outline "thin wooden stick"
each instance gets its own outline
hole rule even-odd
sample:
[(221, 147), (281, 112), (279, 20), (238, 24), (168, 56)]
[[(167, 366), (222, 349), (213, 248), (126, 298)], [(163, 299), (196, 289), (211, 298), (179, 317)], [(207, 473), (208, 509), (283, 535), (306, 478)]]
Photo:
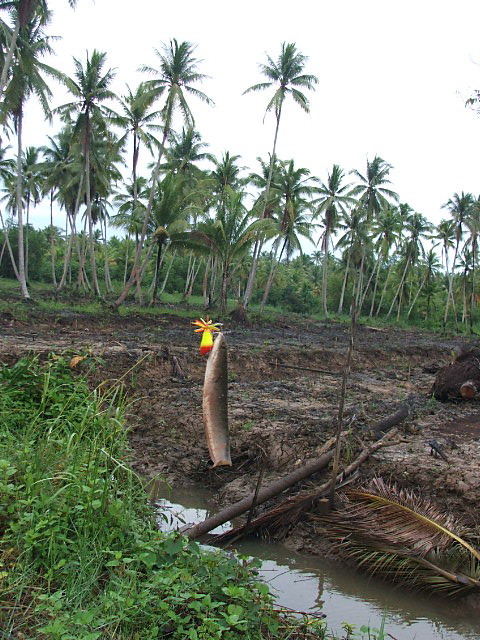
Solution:
[(275, 362), (269, 362), (270, 366), (278, 367), (287, 368), (310, 372), (323, 374), (327, 375), (336, 376), (342, 375), (342, 372), (334, 372), (323, 370), (318, 369), (299, 366), (291, 365)]

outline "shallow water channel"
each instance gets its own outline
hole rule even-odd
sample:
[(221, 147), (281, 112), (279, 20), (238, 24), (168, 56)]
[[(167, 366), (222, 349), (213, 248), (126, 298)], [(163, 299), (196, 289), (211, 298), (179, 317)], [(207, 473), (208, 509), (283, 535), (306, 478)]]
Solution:
[[(235, 549), (241, 554), (261, 558), (262, 564), (259, 574), (262, 580), (268, 583), (278, 605), (302, 612), (326, 615), (330, 629), (340, 633), (343, 620), (359, 626), (366, 625), (378, 628), (385, 611), (387, 636), (396, 640), (480, 640), (480, 614), (478, 610), (464, 607), (454, 601), (439, 599), (422, 594), (412, 593), (407, 590), (364, 575), (321, 557), (298, 554), (279, 544), (252, 540), (235, 543)], [(174, 530), (188, 523), (194, 523), (204, 520), (212, 511), (211, 495), (198, 488), (178, 489), (169, 490), (157, 488), (155, 496), (159, 527), (163, 530)], [(232, 526), (228, 522), (223, 528), (215, 529), (215, 534)]]

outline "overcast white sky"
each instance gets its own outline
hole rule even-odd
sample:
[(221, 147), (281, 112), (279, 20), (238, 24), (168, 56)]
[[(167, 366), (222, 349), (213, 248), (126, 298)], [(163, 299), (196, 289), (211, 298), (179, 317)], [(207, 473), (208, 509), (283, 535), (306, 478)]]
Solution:
[[(196, 56), (203, 61), (199, 69), (212, 77), (200, 87), (217, 103), (212, 109), (192, 98), (190, 103), (204, 141), (210, 143), (210, 151), (219, 156), (224, 149), (242, 156), (242, 164), (257, 170), (256, 156), (266, 157), (271, 148), (274, 122), (271, 114), (262, 122), (270, 92), (241, 96), (246, 87), (263, 80), (258, 67), (267, 53), (275, 58), (283, 41), (296, 43), (299, 50), (310, 58), (305, 71), (319, 76), (317, 91), (310, 94), (311, 112), (308, 116), (291, 101), (286, 106), (279, 131), (278, 156), (310, 169), (313, 174), (325, 179), (333, 164), (364, 172), (367, 160), (378, 154), (393, 166), (391, 180), (401, 199), (436, 223), (447, 214), (440, 207), (456, 192), (469, 191), (479, 195), (480, 116), (463, 106), (474, 88), (480, 88), (480, 3), (476, 0), (315, 0), (246, 0), (234, 2), (216, 0), (169, 2), (155, 0), (78, 0), (77, 10), (71, 11), (66, 0), (49, 0), (55, 15), (49, 32), (63, 38), (54, 44), (58, 56), (51, 62), (67, 74), (73, 74), (72, 55), (84, 61), (86, 52), (95, 48), (108, 53), (108, 64), (118, 72), (113, 89), (122, 95), (128, 83), (133, 89), (144, 76), (136, 70), (142, 64), (158, 66), (153, 50), (173, 38), (197, 43)], [(32, 104), (26, 112), (26, 143), (43, 145), (46, 134), (53, 134)], [(54, 107), (65, 100), (60, 89), (55, 88)], [(49, 222), (41, 216), (36, 222), (40, 227)]]

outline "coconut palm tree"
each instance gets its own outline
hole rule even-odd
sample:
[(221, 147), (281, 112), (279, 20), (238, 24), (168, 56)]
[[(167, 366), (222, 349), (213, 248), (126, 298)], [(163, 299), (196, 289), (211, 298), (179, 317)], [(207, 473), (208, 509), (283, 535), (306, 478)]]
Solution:
[(4, 95), (4, 99), (0, 107), (0, 121), (4, 124), (9, 117), (12, 121), (17, 137), (17, 171), (16, 194), (16, 211), (18, 226), (18, 276), (22, 297), (26, 299), (30, 299), (26, 280), (23, 223), (23, 215), (24, 193), (22, 164), (23, 150), (23, 125), (25, 104), (31, 96), (35, 96), (39, 101), (47, 119), (51, 117), (48, 101), (52, 94), (51, 88), (45, 79), (45, 75), (59, 79), (63, 78), (62, 74), (52, 67), (40, 61), (42, 57), (52, 53), (48, 38), (43, 31), (45, 19), (35, 16), (22, 26), (13, 59), (13, 65), (10, 70), (10, 76)]
[[(271, 268), (262, 299), (261, 304), (261, 310), (264, 309), (274, 278), (276, 270), (284, 255), (289, 259), (295, 250), (301, 250), (300, 236), (312, 241), (311, 233), (314, 226), (309, 218), (313, 207), (311, 197), (315, 190), (315, 186), (311, 183), (318, 181), (310, 176), (310, 171), (305, 168), (295, 168), (293, 160), (281, 163), (276, 177), (277, 181), (271, 186), (280, 195), (281, 209), (277, 221), (277, 237), (273, 244), (273, 255)], [(307, 211), (310, 213), (309, 217), (305, 216)], [(277, 252), (280, 247), (280, 252), (277, 259)]]
[(447, 279), (447, 299), (445, 302), (445, 310), (448, 315), (448, 312), (446, 308), (449, 303), (450, 297), (452, 297), (452, 303), (455, 314), (455, 301), (453, 297), (453, 292), (450, 283), (451, 276), (449, 266), (449, 250), (455, 246), (456, 228), (455, 220), (450, 220), (444, 219), (436, 226), (435, 231), (432, 237), (441, 241), (442, 251), (442, 256), (445, 266), (445, 271)]
[(375, 156), (371, 163), (367, 158), (367, 170), (365, 174), (361, 174), (359, 171), (354, 169), (351, 173), (356, 176), (359, 181), (352, 190), (352, 195), (356, 196), (359, 200), (359, 205), (365, 210), (368, 223), (393, 201), (397, 202), (399, 198), (398, 194), (387, 187), (391, 182), (388, 178), (390, 171), (393, 167), (378, 156)]
[(24, 196), (26, 211), (25, 246), (25, 276), (28, 283), (29, 277), (29, 271), (28, 267), (29, 261), (29, 236), (28, 236), (30, 221), (30, 205), (36, 206), (41, 201), (43, 177), (40, 172), (40, 148), (30, 146), (25, 149), (23, 155), (22, 164)]
[(327, 298), (328, 268), (330, 244), (332, 236), (337, 229), (340, 217), (346, 215), (349, 208), (356, 200), (350, 195), (351, 184), (343, 184), (345, 174), (339, 165), (334, 164), (332, 170), (328, 175), (326, 182), (321, 182), (318, 188), (319, 197), (313, 201), (317, 208), (314, 218), (322, 216), (323, 232), (319, 240), (320, 247), (323, 254), (322, 285), (322, 306), (324, 315), (328, 317)]
[(226, 314), (228, 288), (230, 281), (241, 261), (247, 254), (255, 239), (257, 232), (266, 232), (272, 223), (268, 220), (253, 220), (243, 203), (244, 193), (234, 191), (228, 186), (225, 191), (225, 195), (218, 207), (215, 219), (199, 223), (196, 229), (186, 234), (184, 238), (190, 240), (191, 246), (204, 253), (213, 254), (218, 262), (221, 274), (220, 297), (219, 309), (222, 315)]
[[(424, 272), (424, 275), (420, 285), (417, 290), (407, 314), (407, 319), (409, 318), (420, 294), (424, 287), (429, 285), (434, 280), (438, 274), (441, 266), (435, 249), (437, 245), (433, 246), (426, 255), (424, 260), (420, 267)], [(428, 315), (428, 309), (426, 314)], [(427, 310), (429, 306), (427, 305)]]
[[(129, 261), (130, 241), (132, 235), (134, 238), (134, 251), (137, 248), (143, 224), (149, 192), (147, 189), (147, 179), (138, 175), (135, 186), (132, 182), (124, 184), (124, 191), (116, 191), (113, 200), (115, 205), (118, 206), (117, 213), (110, 218), (110, 224), (114, 227), (121, 228), (127, 231), (127, 236), (125, 242), (125, 265), (123, 283), (124, 287), (127, 280), (127, 274)], [(137, 286), (137, 293), (140, 303), (142, 299), (141, 290)]]
[(151, 305), (156, 304), (160, 272), (162, 253), (168, 245), (184, 244), (184, 235), (187, 225), (187, 203), (184, 193), (183, 183), (185, 179), (182, 175), (176, 175), (170, 172), (158, 185), (154, 201), (151, 223), (153, 230), (152, 239), (157, 248), (157, 252), (154, 275), (154, 284)]
[[(339, 228), (346, 231), (338, 240), (335, 247), (343, 249), (346, 254), (346, 261), (343, 281), (337, 313), (342, 314), (347, 282), (350, 274), (351, 264), (357, 269), (361, 267), (365, 252), (365, 247), (368, 237), (366, 219), (366, 212), (363, 208), (356, 206), (350, 211), (344, 214), (339, 224)], [(355, 294), (355, 286), (352, 295), (352, 299)], [(356, 277), (353, 282), (356, 283)]]
[[(372, 226), (372, 234), (375, 241), (375, 249), (377, 252), (377, 259), (375, 280), (370, 311), (370, 318), (373, 314), (381, 267), (387, 263), (390, 253), (392, 247), (398, 244), (401, 236), (402, 224), (402, 220), (399, 208), (389, 206), (378, 215)], [(384, 296), (388, 283), (393, 264), (387, 269), (387, 273), (376, 315), (380, 312)]]
[(477, 198), (474, 203), (469, 212), (466, 220), (466, 224), (469, 234), (465, 245), (470, 250), (472, 258), (472, 288), (470, 302), (470, 326), (472, 330), (474, 319), (474, 313), (476, 305), (476, 278), (478, 255), (478, 242), (480, 234), (480, 198)]
[(75, 118), (74, 132), (81, 144), (84, 161), (84, 179), (81, 186), (84, 190), (86, 201), (86, 211), (89, 233), (89, 249), (92, 279), (96, 295), (101, 297), (100, 287), (98, 282), (94, 246), (92, 209), (91, 190), (91, 170), (93, 138), (94, 133), (99, 137), (108, 136), (107, 125), (108, 120), (119, 116), (103, 103), (117, 99), (110, 87), (115, 74), (112, 69), (104, 69), (106, 62), (106, 53), (94, 50), (90, 56), (87, 52), (85, 66), (77, 58), (73, 59), (75, 69), (73, 78), (65, 78), (65, 83), (75, 101), (59, 106), (55, 111), (67, 119)]
[(396, 302), (398, 299), (398, 308), (397, 317), (399, 317), (401, 308), (404, 287), (408, 271), (415, 267), (419, 259), (420, 255), (425, 255), (425, 251), (423, 245), (422, 240), (428, 237), (433, 227), (422, 214), (414, 212), (409, 215), (406, 221), (405, 228), (408, 234), (404, 246), (404, 266), (398, 286), (394, 295), (388, 312), (386, 318), (390, 316)]
[[(455, 193), (442, 207), (447, 209), (455, 223), (455, 248), (453, 262), (449, 280), (449, 286), (443, 324), (445, 329), (448, 318), (449, 306), (450, 297), (454, 301), (453, 288), (453, 282), (460, 242), (462, 238), (464, 225), (467, 217), (474, 204), (475, 200), (472, 194), (462, 192), (461, 194)], [(456, 313), (454, 308), (455, 323), (457, 323)]]
[[(267, 55), (267, 62), (259, 65), (262, 74), (268, 78), (266, 82), (258, 83), (245, 90), (243, 94), (267, 90), (274, 88), (274, 93), (267, 105), (265, 114), (273, 110), (275, 118), (275, 129), (268, 176), (264, 194), (263, 218), (268, 205), (274, 165), (276, 156), (276, 149), (280, 122), (285, 99), (290, 95), (293, 99), (307, 114), (310, 108), (308, 99), (302, 90), (313, 90), (318, 81), (317, 77), (303, 72), (308, 58), (298, 51), (295, 43), (287, 43), (283, 42), (280, 53), (276, 61)], [(252, 294), (258, 261), (262, 246), (262, 238), (256, 240), (253, 254), (252, 265), (243, 300), (243, 306), (247, 307)]]
[(193, 55), (195, 48), (192, 44), (186, 41), (179, 43), (174, 39), (167, 45), (163, 45), (163, 51), (154, 50), (160, 61), (159, 69), (144, 65), (141, 70), (157, 77), (144, 83), (147, 88), (156, 91), (159, 97), (165, 93), (166, 97), (161, 113), (163, 122), (163, 137), (160, 145), (156, 164), (153, 171), (151, 181), (152, 187), (143, 222), (139, 244), (135, 254), (134, 261), (131, 274), (121, 294), (112, 306), (115, 310), (123, 303), (138, 275), (140, 266), (141, 253), (147, 232), (150, 217), (152, 212), (155, 193), (155, 186), (157, 182), (165, 149), (166, 142), (172, 127), (172, 123), (175, 112), (179, 110), (187, 126), (194, 127), (194, 118), (187, 101), (187, 94), (192, 95), (209, 104), (214, 104), (208, 96), (196, 88), (194, 84), (202, 81), (207, 77), (198, 71), (198, 61)]

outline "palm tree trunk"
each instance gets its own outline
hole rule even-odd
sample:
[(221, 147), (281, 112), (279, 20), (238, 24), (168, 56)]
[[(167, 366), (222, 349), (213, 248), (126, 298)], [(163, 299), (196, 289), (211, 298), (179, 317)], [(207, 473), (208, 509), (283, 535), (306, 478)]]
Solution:
[(359, 316), (361, 311), (360, 306), (360, 297), (362, 292), (364, 276), (364, 268), (365, 254), (365, 250), (362, 251), (362, 256), (359, 270), (359, 274), (358, 278), (356, 295), (355, 302), (356, 309), (358, 309)]
[(9, 254), (13, 270), (16, 278), (19, 280), (19, 275), (18, 270), (9, 239), (8, 230), (5, 225), (2, 213), (0, 212), (0, 218), (5, 239), (5, 241)]
[(112, 306), (114, 310), (118, 309), (120, 305), (124, 302), (135, 280), (138, 276), (140, 266), (141, 254), (148, 228), (148, 223), (150, 219), (153, 206), (156, 185), (160, 171), (160, 168), (170, 127), (172, 114), (173, 102), (169, 100), (166, 113), (164, 131), (162, 140), (156, 164), (152, 176), (150, 193), (142, 227), (140, 239), (135, 253), (134, 262), (130, 276), (121, 294), (117, 299)]
[(22, 156), (22, 136), (23, 114), (21, 107), (18, 118), (17, 131), (17, 172), (16, 195), (17, 220), (18, 226), (18, 278), (22, 297), (27, 300), (31, 298), (30, 297), (27, 286), (25, 268), (24, 240), (23, 219), (23, 179)]
[(228, 288), (229, 270), (229, 266), (224, 263), (222, 271), (222, 277), (220, 299), (220, 312), (221, 316), (225, 316), (227, 309), (227, 294)]
[(475, 296), (476, 286), (476, 261), (477, 243), (477, 239), (475, 235), (472, 239), (472, 284), (470, 306), (470, 331), (473, 332), (474, 314), (476, 298)]
[(207, 293), (208, 283), (208, 275), (210, 266), (212, 261), (212, 257), (210, 256), (209, 255), (205, 268), (202, 291), (204, 308), (207, 308), (208, 304), (208, 297)]
[(421, 284), (416, 293), (407, 314), (407, 319), (410, 319), (409, 318), (418, 298), (422, 290), (428, 279), (429, 273), (428, 268), (425, 276), (422, 281)]
[(327, 228), (325, 229), (324, 248), (324, 252), (322, 268), (322, 306), (323, 312), (325, 317), (328, 317), (327, 298), (328, 271), (329, 246), (330, 240), (330, 228), (327, 222)]
[(125, 286), (127, 278), (128, 265), (129, 253), (130, 236), (128, 233), (126, 239), (125, 259), (125, 263), (123, 281), (123, 286)]
[(384, 297), (386, 292), (389, 279), (393, 268), (393, 264), (391, 264), (388, 269), (384, 285), (382, 289), (382, 292), (381, 296), (375, 315), (378, 317), (382, 307)]
[(343, 306), (344, 298), (349, 271), (350, 262), (351, 256), (351, 247), (350, 247), (348, 252), (347, 259), (347, 263), (345, 269), (344, 279), (343, 280), (341, 294), (339, 302), (338, 310), (338, 314), (341, 314), (343, 310)]
[(378, 287), (379, 278), (381, 263), (381, 254), (379, 254), (376, 267), (376, 273), (374, 285), (374, 290), (372, 296), (372, 300), (369, 315), (369, 317), (372, 317), (373, 315), (375, 304), (376, 295)]
[[(409, 265), (410, 259), (410, 253), (409, 253), (406, 258), (406, 262), (404, 270), (402, 274), (401, 280), (392, 301), (391, 305), (387, 314), (386, 319), (388, 319), (393, 309), (394, 305), (401, 290), (403, 291), (403, 287), (404, 281), (405, 280)], [(399, 303), (399, 308), (400, 306), (400, 301)]]
[[(171, 257), (171, 258), (162, 286), (160, 290), (160, 295), (162, 295), (165, 289), (173, 264), (174, 260), (176, 256), (176, 248), (174, 252)], [(165, 251), (164, 254), (165, 256)]]
[[(253, 253), (252, 263), (243, 299), (243, 306), (246, 309), (251, 298), (253, 290), (258, 263), (263, 242), (263, 237), (259, 237), (256, 242)], [(276, 120), (276, 126), (268, 176), (265, 191), (265, 197), (263, 209), (261, 218), (264, 218), (267, 207), (275, 162), (276, 148), (281, 114), (282, 104), (280, 104)]]
[(91, 274), (95, 292), (98, 297), (102, 297), (98, 281), (96, 262), (95, 253), (94, 234), (91, 203), (90, 180), (90, 122), (88, 114), (87, 117), (86, 126), (85, 155), (85, 176), (86, 198), (87, 217), (89, 230), (89, 249), (91, 270)]
[(287, 239), (285, 239), (279, 256), (277, 261), (276, 256), (277, 250), (275, 250), (275, 253), (272, 259), (272, 264), (270, 272), (262, 299), (261, 304), (261, 310), (263, 313), (266, 303), (278, 266), (281, 261), (283, 254), (287, 241)]
[[(83, 186), (84, 175), (81, 172), (73, 216), (70, 216), (67, 209), (67, 218), (70, 219), (70, 224), (71, 232), (68, 244), (67, 252), (65, 254), (64, 263), (64, 267), (61, 280), (56, 291), (57, 294), (62, 290), (65, 284), (71, 260), (74, 238), (76, 236), (75, 229), (75, 220), (78, 214)], [(66, 226), (66, 233), (67, 231), (67, 225)]]
[(29, 215), (30, 203), (30, 199), (28, 196), (27, 200), (26, 215), (25, 239), (25, 278), (28, 284), (29, 278), (29, 267), (28, 269), (29, 261)]
[(90, 288), (86, 283), (87, 278), (86, 277), (85, 263), (86, 261), (86, 242), (87, 234), (86, 230), (88, 221), (85, 215), (84, 222), (82, 240), (80, 248), (77, 237), (77, 251), (79, 262), (79, 267), (77, 279), (77, 288), (83, 287), (84, 291)]
[(8, 72), (10, 68), (17, 42), (20, 29), (20, 18), (18, 14), (17, 16), (14, 29), (12, 35), (7, 53), (5, 59), (0, 80), (0, 102), (3, 98), (5, 87), (7, 82), (7, 78)]
[(202, 262), (203, 261), (199, 260), (198, 265), (191, 279), (189, 289), (187, 293), (187, 299), (191, 297), (193, 292), (193, 287), (201, 267)]
[(54, 235), (53, 218), (53, 197), (54, 193), (53, 188), (50, 192), (50, 242), (51, 260), (51, 264), (52, 282), (54, 287), (57, 288), (56, 272), (55, 265), (55, 250), (56, 252)]
[(104, 220), (104, 229), (103, 233), (104, 237), (104, 275), (106, 290), (109, 293), (111, 293), (113, 289), (110, 275), (109, 264), (108, 250), (107, 235), (107, 220), (105, 215)]
[(161, 258), (162, 254), (163, 242), (158, 242), (157, 253), (155, 272), (155, 275), (153, 292), (151, 302), (152, 306), (156, 303), (158, 287), (160, 270), (160, 266)]
[(452, 301), (452, 309), (454, 314), (455, 324), (456, 329), (458, 332), (457, 316), (453, 291), (453, 284), (454, 274), (458, 252), (459, 241), (457, 239), (452, 267), (451, 272), (448, 279), (448, 288), (447, 299), (445, 307), (444, 319), (443, 324), (445, 330), (448, 317), (450, 297)]

